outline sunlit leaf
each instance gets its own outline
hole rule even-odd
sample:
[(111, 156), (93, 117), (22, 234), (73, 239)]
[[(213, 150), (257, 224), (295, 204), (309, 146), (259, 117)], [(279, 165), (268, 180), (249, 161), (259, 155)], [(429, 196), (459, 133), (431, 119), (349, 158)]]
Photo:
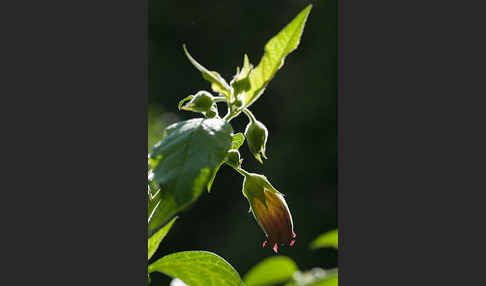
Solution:
[(265, 259), (253, 267), (244, 277), (244, 281), (246, 286), (254, 286), (273, 285), (285, 282), (292, 278), (292, 275), (299, 269), (293, 260), (287, 257), (283, 256), (278, 256), (276, 257), (272, 257)]
[(186, 55), (192, 64), (201, 72), (204, 79), (208, 80), (211, 84), (213, 91), (217, 92), (226, 97), (229, 99), (230, 98), (231, 90), (230, 86), (226, 83), (226, 82), (218, 73), (214, 71), (210, 71), (199, 63), (191, 56), (187, 50), (187, 49), (184, 43), (183, 48), (184, 50)]
[(237, 150), (241, 147), (245, 140), (245, 138), (243, 134), (242, 133), (238, 133), (234, 135), (233, 134), (232, 141), (231, 149), (235, 149)]
[(286, 56), (298, 47), (304, 28), (307, 18), (313, 5), (308, 5), (305, 9), (298, 14), (291, 22), (265, 45), (265, 53), (257, 67), (252, 70), (249, 77), (251, 89), (245, 93), (245, 106), (249, 106), (256, 100), (257, 100), (276, 73), (283, 65)]
[(245, 53), (244, 58), (244, 62), (243, 67), (240, 72), (238, 69), (237, 73), (231, 82), (231, 86), (233, 87), (234, 93), (236, 95), (240, 94), (240, 93), (248, 91), (251, 87), (249, 77), (250, 72), (253, 68), (253, 65), (250, 64), (249, 60), (247, 55)]
[(158, 248), (160, 244), (167, 234), (171, 228), (177, 218), (178, 217), (174, 217), (173, 219), (158, 231), (148, 239), (148, 259), (149, 261)]
[(311, 242), (310, 247), (313, 249), (328, 247), (332, 247), (338, 249), (338, 230), (336, 229), (320, 235), (313, 241)]
[(237, 271), (225, 260), (219, 256), (213, 253), (205, 251), (185, 251), (167, 255), (154, 262), (149, 266), (148, 271), (150, 273), (157, 271), (167, 275), (173, 278), (178, 278), (188, 285), (193, 286), (239, 286), (243, 285), (240, 277)]

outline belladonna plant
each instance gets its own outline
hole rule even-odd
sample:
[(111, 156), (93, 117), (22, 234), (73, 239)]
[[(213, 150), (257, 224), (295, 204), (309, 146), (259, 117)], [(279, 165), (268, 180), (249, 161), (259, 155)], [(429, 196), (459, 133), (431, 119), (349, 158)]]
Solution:
[[(303, 10), (285, 27), (265, 45), (265, 52), (258, 65), (252, 65), (247, 55), (243, 55), (243, 66), (236, 68), (236, 73), (229, 83), (218, 73), (208, 69), (195, 60), (189, 53), (184, 44), (183, 49), (188, 59), (209, 83), (212, 91), (200, 90), (180, 101), (178, 109), (198, 113), (205, 117), (178, 122), (167, 127), (163, 139), (155, 145), (149, 154), (149, 186), (154, 186), (149, 192), (149, 238), (163, 228), (169, 220), (195, 202), (205, 189), (209, 192), (218, 171), (222, 165), (230, 166), (244, 177), (242, 190), (249, 203), (251, 212), (266, 236), (263, 246), (269, 245), (277, 254), (280, 245), (294, 245), (296, 236), (291, 214), (283, 195), (273, 187), (265, 176), (249, 172), (243, 169), (239, 148), (246, 142), (252, 155), (263, 165), (262, 158), (267, 159), (269, 134), (269, 130), (249, 109), (264, 92), (270, 81), (284, 64), (285, 57), (298, 47), (309, 14), (312, 6), (310, 5)], [(248, 124), (243, 133), (235, 132), (230, 121), (242, 114), (248, 118)], [(226, 105), (224, 117), (220, 111), (218, 104)]]
[[(205, 190), (210, 191), (219, 168), (224, 165), (231, 167), (243, 176), (242, 194), (248, 200), (252, 214), (266, 236), (263, 247), (268, 245), (277, 254), (281, 245), (293, 246), (296, 241), (292, 216), (283, 195), (269, 181), (264, 175), (250, 173), (242, 168), (243, 160), (238, 149), (246, 142), (253, 157), (263, 165), (262, 158), (267, 159), (269, 134), (269, 130), (249, 109), (263, 93), (271, 80), (283, 65), (286, 56), (298, 47), (312, 4), (303, 10), (285, 27), (265, 45), (265, 52), (258, 65), (252, 65), (248, 56), (244, 54), (242, 67), (237, 67), (235, 75), (229, 83), (217, 72), (209, 70), (196, 61), (189, 53), (184, 44), (183, 49), (190, 62), (201, 72), (204, 79), (208, 80), (212, 91), (200, 90), (180, 101), (179, 110), (195, 112), (204, 116), (175, 123), (167, 127), (161, 141), (154, 145), (148, 156), (148, 257), (149, 261), (176, 220), (177, 215), (194, 203)], [(215, 254), (205, 251), (184, 251), (167, 255), (148, 265), (148, 275), (153, 272), (160, 272), (183, 281), (189, 285), (245, 285), (237, 272), (227, 261)], [(242, 114), (248, 118), (248, 124), (243, 133), (235, 132), (230, 121)], [(222, 117), (219, 108), (218, 104), (226, 105), (226, 113)]]

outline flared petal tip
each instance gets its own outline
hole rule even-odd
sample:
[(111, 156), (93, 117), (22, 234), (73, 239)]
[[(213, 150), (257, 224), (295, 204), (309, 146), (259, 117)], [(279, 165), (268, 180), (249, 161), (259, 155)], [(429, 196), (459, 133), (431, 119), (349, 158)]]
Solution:
[(278, 254), (278, 245), (276, 242), (273, 247), (273, 251)]
[(291, 248), (295, 243), (295, 239), (294, 239), (292, 240), (291, 240), (290, 244), (289, 244)]
[(262, 245), (262, 248), (265, 248), (268, 243), (268, 242), (269, 241), (265, 240)]

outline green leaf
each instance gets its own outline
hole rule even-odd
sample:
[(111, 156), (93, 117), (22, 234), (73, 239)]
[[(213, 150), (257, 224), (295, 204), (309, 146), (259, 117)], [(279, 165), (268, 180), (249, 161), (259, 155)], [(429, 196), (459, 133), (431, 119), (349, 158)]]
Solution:
[(214, 171), (224, 160), (227, 152), (231, 146), (233, 129), (226, 121), (219, 119), (208, 119), (198, 118), (176, 123), (168, 127), (163, 140), (156, 144), (149, 155), (153, 174), (153, 180), (161, 186), (159, 202), (154, 209), (152, 214), (149, 218), (149, 237), (177, 213), (195, 201), (207, 186)]
[(247, 107), (257, 100), (275, 74), (283, 65), (286, 56), (298, 47), (305, 24), (311, 9), (313, 5), (308, 5), (305, 9), (298, 14), (291, 22), (265, 45), (265, 53), (257, 67), (251, 71), (249, 76), (251, 89), (245, 93), (245, 106)]
[(292, 275), (299, 269), (293, 260), (287, 257), (283, 256), (278, 256), (276, 257), (272, 257), (265, 259), (252, 268), (244, 277), (244, 281), (246, 286), (255, 286), (272, 285), (282, 283), (287, 281), (292, 278)]
[(172, 220), (148, 239), (148, 261), (151, 258), (158, 248), (160, 244), (167, 234), (171, 228), (177, 218), (178, 217), (174, 217)]
[(333, 247), (337, 249), (338, 249), (338, 230), (336, 229), (320, 235), (313, 241), (311, 242), (310, 247), (313, 249), (328, 247)]
[(242, 132), (235, 134), (232, 137), (232, 142), (231, 149), (235, 149), (238, 150), (243, 144), (245, 140), (245, 137)]
[(207, 190), (209, 194), (210, 193), (214, 180), (221, 166), (224, 162), (223, 160), (214, 170), (212, 173), (211, 177), (207, 186)]
[(148, 269), (149, 274), (155, 271), (163, 273), (173, 278), (179, 278), (185, 283), (191, 286), (239, 286), (243, 285), (240, 277), (238, 273), (229, 263), (219, 256), (213, 253), (205, 251), (185, 251), (167, 255), (151, 264)]
[(182, 109), (183, 104), (187, 101), (190, 101), (194, 96), (192, 95), (190, 95), (186, 97), (179, 102), (178, 107), (179, 110), (183, 110)]
[(228, 98), (229, 101), (231, 93), (231, 88), (226, 82), (218, 73), (214, 71), (210, 71), (196, 61), (189, 53), (186, 48), (186, 46), (184, 43), (183, 48), (186, 55), (192, 64), (201, 72), (204, 79), (208, 80), (211, 84), (211, 88), (215, 91)]

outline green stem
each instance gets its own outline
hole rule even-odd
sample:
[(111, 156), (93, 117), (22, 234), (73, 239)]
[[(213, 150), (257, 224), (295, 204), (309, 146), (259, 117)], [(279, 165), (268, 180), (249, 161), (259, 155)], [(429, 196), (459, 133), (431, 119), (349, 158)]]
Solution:
[(227, 114), (223, 117), (223, 120), (226, 120), (228, 122), (230, 121), (232, 117), (230, 116), (232, 116), (230, 107), (228, 105), (228, 110)]
[(245, 113), (252, 123), (255, 123), (256, 119), (252, 112), (246, 108), (242, 110), (244, 111), (243, 112)]
[(213, 99), (213, 102), (217, 103), (220, 102), (227, 102), (227, 98), (222, 96), (218, 97), (214, 97)]
[(225, 163), (229, 166), (230, 166), (239, 173), (243, 176), (245, 177), (251, 175), (248, 172), (241, 168), (238, 168), (231, 165), (227, 163)]

